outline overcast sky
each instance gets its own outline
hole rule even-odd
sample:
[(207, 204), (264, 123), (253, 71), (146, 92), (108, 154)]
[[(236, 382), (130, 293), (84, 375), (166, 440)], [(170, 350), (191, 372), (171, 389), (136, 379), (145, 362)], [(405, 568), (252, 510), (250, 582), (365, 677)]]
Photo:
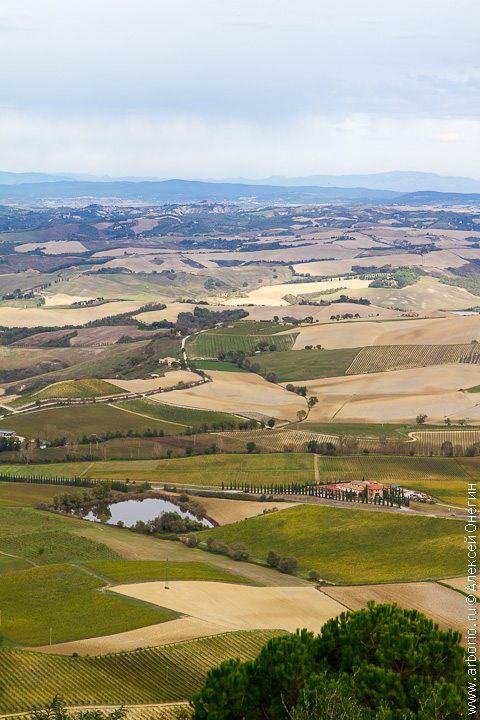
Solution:
[(480, 0), (334, 0), (57, 0), (0, 0), (0, 170), (70, 172), (97, 174), (208, 178), (367, 172), (407, 169), (480, 177)]

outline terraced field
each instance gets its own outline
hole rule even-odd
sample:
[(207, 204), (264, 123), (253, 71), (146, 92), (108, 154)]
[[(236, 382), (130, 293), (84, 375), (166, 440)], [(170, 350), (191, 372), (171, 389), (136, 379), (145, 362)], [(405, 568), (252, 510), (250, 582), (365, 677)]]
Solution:
[(290, 350), (293, 346), (296, 337), (295, 333), (282, 335), (266, 334), (240, 334), (212, 332), (198, 334), (191, 342), (187, 344), (187, 350), (190, 357), (195, 358), (216, 358), (221, 351), (226, 352), (240, 350), (246, 352), (251, 352), (260, 342), (266, 342), (270, 345), (275, 345), (277, 351), (283, 351)]
[(0, 672), (4, 692), (0, 697), (0, 711), (5, 713), (26, 710), (49, 701), (57, 693), (62, 696), (66, 704), (72, 706), (171, 702), (188, 699), (200, 688), (209, 669), (228, 658), (253, 659), (268, 640), (282, 632), (269, 630), (235, 632), (186, 642), (130, 652), (91, 657), (67, 657), (5, 649), (0, 652)]
[(345, 372), (348, 375), (362, 374), (429, 366), (460, 362), (465, 357), (472, 352), (472, 344), (461, 344), (457, 345), (405, 345), (371, 346), (361, 349)]

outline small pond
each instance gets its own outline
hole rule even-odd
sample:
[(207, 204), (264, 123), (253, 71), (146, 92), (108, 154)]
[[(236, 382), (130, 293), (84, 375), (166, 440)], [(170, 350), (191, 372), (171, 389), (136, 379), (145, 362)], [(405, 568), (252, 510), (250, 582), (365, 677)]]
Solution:
[[(132, 527), (139, 521), (148, 522), (167, 512), (174, 512), (183, 518), (187, 518), (196, 521), (209, 528), (215, 527), (207, 518), (201, 519), (187, 511), (182, 511), (176, 504), (166, 500), (155, 498), (148, 498), (141, 500), (127, 500), (109, 504), (105, 514), (110, 516), (105, 522), (111, 525), (115, 525), (120, 521), (128, 528)], [(92, 509), (83, 519), (96, 522), (100, 522), (101, 518), (97, 516)]]
[(480, 313), (479, 313), (475, 311), (470, 311), (464, 310), (466, 311), (452, 311), (452, 314), (459, 316), (471, 316), (480, 314)]

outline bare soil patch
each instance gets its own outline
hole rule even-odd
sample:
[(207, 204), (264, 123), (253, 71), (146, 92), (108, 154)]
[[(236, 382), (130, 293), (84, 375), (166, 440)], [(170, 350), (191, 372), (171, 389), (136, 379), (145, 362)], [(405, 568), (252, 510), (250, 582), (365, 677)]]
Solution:
[(296, 394), (288, 392), (281, 386), (267, 382), (260, 376), (253, 374), (216, 371), (208, 371), (213, 381), (188, 389), (162, 395), (159, 398), (162, 402), (181, 406), (225, 412), (259, 418), (267, 418), (274, 417), (280, 420), (295, 420), (297, 411), (305, 409), (305, 401)]
[(337, 587), (324, 588), (325, 593), (352, 610), (356, 610), (365, 606), (370, 599), (378, 603), (396, 603), (406, 609), (417, 609), (435, 621), (443, 629), (453, 628), (463, 633), (465, 618), (465, 600), (460, 593), (433, 582), (425, 582), (421, 583), (407, 583), (376, 585)]

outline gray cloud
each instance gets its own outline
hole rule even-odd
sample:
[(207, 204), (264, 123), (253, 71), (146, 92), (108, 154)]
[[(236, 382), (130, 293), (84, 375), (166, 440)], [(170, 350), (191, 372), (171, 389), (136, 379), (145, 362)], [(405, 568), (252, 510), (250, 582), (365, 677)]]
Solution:
[[(478, 55), (480, 4), (472, 0), (406, 0), (395, 5), (371, 0), (339, 0), (334, 4), (321, 0), (174, 0), (31, 0), (3, 0), (0, 9), (0, 68), (0, 96), (4, 114), (42, 123), (49, 117), (66, 126), (71, 122), (95, 147), (105, 124), (124, 128), (126, 145), (133, 150), (139, 140), (127, 132), (131, 118), (138, 118), (145, 127), (169, 128), (174, 137), (176, 125), (202, 129), (202, 142), (210, 142), (210, 153), (215, 152), (217, 135), (228, 136), (228, 127), (248, 128), (252, 142), (270, 135), (287, 144), (291, 129), (305, 127), (313, 117), (332, 136), (358, 135), (358, 123), (351, 120), (363, 116), (381, 129), (424, 121), (436, 125), (432, 137), (458, 135), (458, 127), (445, 129), (442, 124), (475, 122), (480, 116), (480, 78)], [(353, 146), (350, 163), (365, 162)], [(372, 157), (375, 153), (374, 135), (368, 134)], [(2, 31), (2, 27), (21, 28), (21, 33)], [(251, 160), (254, 164), (262, 148), (256, 147)], [(271, 165), (277, 161), (272, 147)], [(398, 142), (392, 137), (392, 153)], [(226, 174), (238, 174), (234, 166)], [(289, 138), (294, 147), (298, 139)]]

